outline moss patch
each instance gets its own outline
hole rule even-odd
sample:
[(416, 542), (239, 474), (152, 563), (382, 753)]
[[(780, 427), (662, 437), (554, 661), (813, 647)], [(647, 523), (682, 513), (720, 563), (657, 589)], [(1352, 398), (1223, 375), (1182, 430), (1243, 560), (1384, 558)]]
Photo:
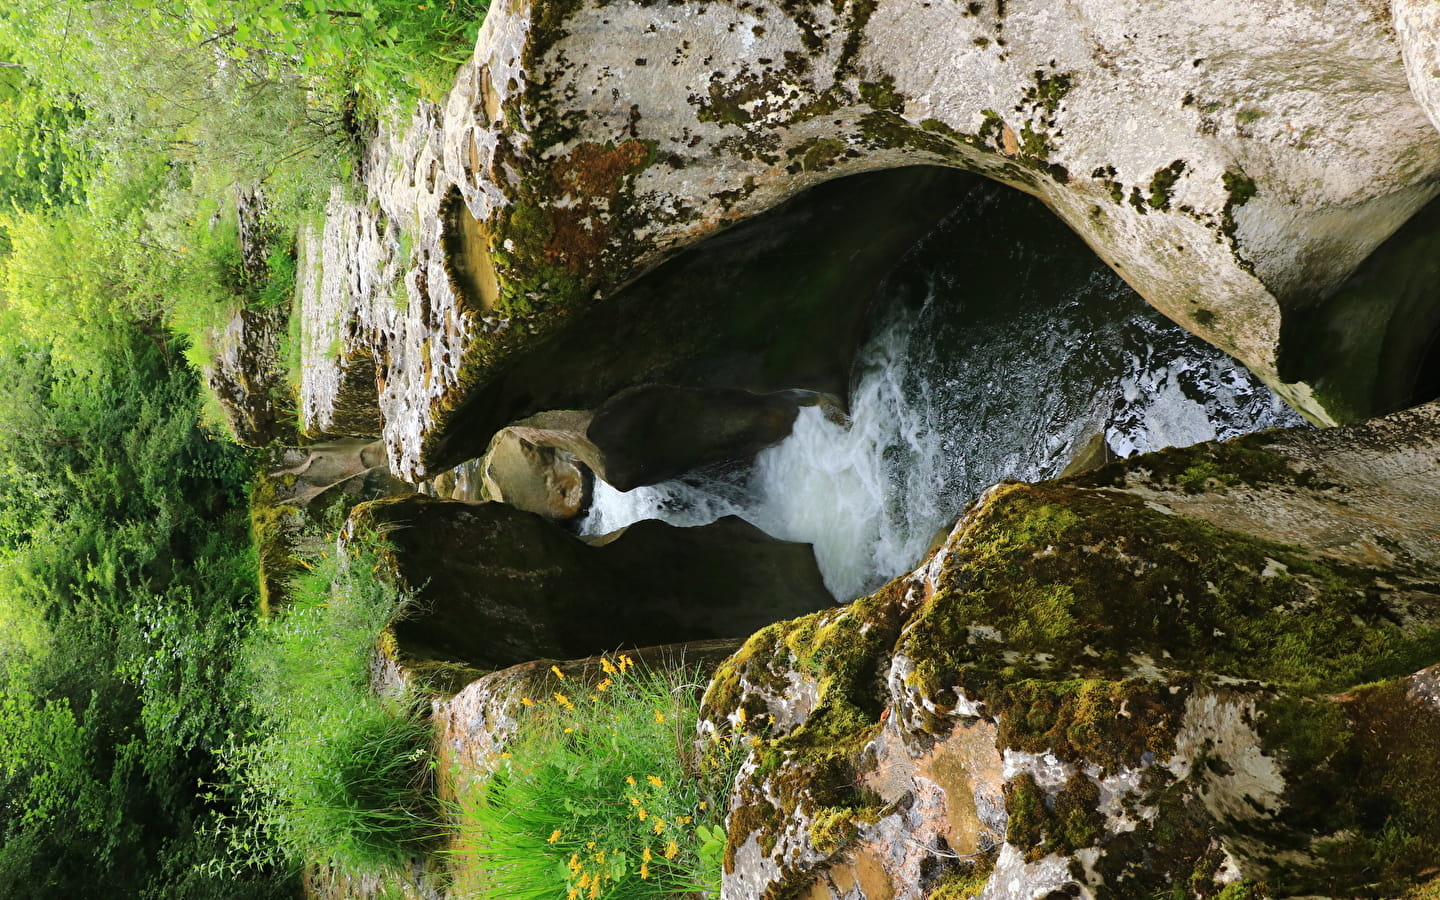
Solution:
[[(883, 669), (901, 624), (900, 588), (893, 585), (848, 606), (767, 627), (754, 635), (736, 655), (718, 669), (702, 703), (702, 716), (723, 731), (729, 728), (724, 718), (736, 715), (739, 731), (732, 738), (750, 744), (756, 765), (754, 773), (738, 785), (730, 825), (725, 869), (733, 870), (735, 851), (754, 833), (767, 855), (776, 851), (777, 837), (792, 823), (804, 821), (809, 845), (830, 857), (844, 850), (865, 826), (878, 820), (883, 808), (880, 798), (861, 784), (862, 752), (880, 730), (886, 698)], [(788, 733), (778, 733), (769, 717), (769, 699), (786, 695), (792, 672), (814, 681), (815, 702), (807, 717)], [(800, 873), (791, 873), (792, 888), (804, 880)]]
[[(956, 701), (950, 689), (958, 685), (969, 697), (1004, 704), (1004, 690), (1027, 679), (1053, 680), (1066, 671), (1115, 681), (1145, 655), (1169, 671), (1261, 680), (1304, 691), (1332, 690), (1414, 670), (1440, 656), (1440, 637), (1429, 631), (1411, 634), (1395, 623), (1368, 571), (1310, 558), (1301, 549), (1244, 536), (1199, 521), (1159, 512), (1128, 495), (1048, 485), (1012, 485), (1002, 489), (964, 525), (964, 539), (947, 558), (941, 589), (919, 612), (901, 647), (916, 662), (912, 688), (944, 705)], [(1004, 643), (968, 641), (974, 624), (999, 630)], [(1061, 604), (1056, 586), (1068, 588)]]

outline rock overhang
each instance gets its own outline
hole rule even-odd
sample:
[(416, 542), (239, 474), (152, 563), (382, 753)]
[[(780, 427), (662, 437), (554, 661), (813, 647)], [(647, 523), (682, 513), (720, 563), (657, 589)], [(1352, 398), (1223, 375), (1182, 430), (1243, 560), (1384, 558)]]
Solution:
[[(493, 10), (443, 109), (431, 107), (375, 144), (366, 171), (370, 189), (386, 217), (415, 232), (401, 303), (379, 298), (385, 315), (371, 315), (386, 433), (398, 472), (418, 477), (438, 458), (462, 408), (530, 347), (687, 245), (823, 181), (879, 168), (930, 163), (978, 172), (1039, 196), (1156, 308), (1242, 360), (1310, 418), (1329, 423), (1354, 413), (1309, 380), (1285, 381), (1277, 360), (1283, 322), (1331, 293), (1373, 249), (1440, 190), (1440, 137), (1413, 96), (1396, 30), (1375, 4), (1356, 1), (1320, 9), (1284, 0), (1240, 7), (1214, 0), (1202, 4), (1040, 3), (657, 4), (568, 2), (515, 3)], [(446, 288), (437, 213), (458, 192), (472, 216), (471, 240), (486, 242), (495, 277), (493, 302), (478, 304)]]

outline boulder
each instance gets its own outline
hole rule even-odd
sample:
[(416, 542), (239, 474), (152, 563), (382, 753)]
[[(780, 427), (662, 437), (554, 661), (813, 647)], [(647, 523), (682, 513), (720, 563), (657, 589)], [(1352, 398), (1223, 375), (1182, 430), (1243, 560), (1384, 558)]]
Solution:
[(745, 636), (771, 622), (831, 606), (809, 545), (778, 541), (733, 516), (699, 528), (676, 528), (654, 520), (639, 522), (592, 547), (541, 516), (500, 503), (470, 503), (410, 495), (357, 506), (345, 528), (350, 540), (384, 539), (394, 548), (388, 555), (398, 587), (415, 598), (414, 611), (392, 625), (399, 651), (415, 657), (459, 661), (480, 669), (497, 669), (540, 658), (578, 658), (622, 648)]
[[(593, 484), (589, 468), (580, 463), (570, 451), (533, 441), (518, 428), (508, 428), (497, 433), (480, 465), (484, 497), (560, 522), (576, 519), (587, 509)], [(457, 480), (456, 487), (449, 495), (454, 499), (460, 486)]]
[[(482, 675), (451, 696), (438, 698), (433, 707), (442, 782), (448, 779), (473, 779), (487, 774), (515, 731), (524, 697), (547, 696), (561, 687), (554, 668), (570, 683), (593, 684), (605, 677), (600, 656), (574, 660), (539, 659)], [(691, 642), (631, 650), (628, 654), (639, 664), (653, 670), (683, 667), (707, 675), (740, 647), (739, 638)]]
[[(543, 408), (590, 408), (598, 401), (524, 396), (526, 360), (558, 358), (540, 345), (597, 333), (594, 316), (640, 277), (687, 246), (828, 180), (900, 166), (935, 165), (977, 173), (1040, 197), (1156, 308), (1238, 358), (1318, 423), (1354, 416), (1348, 400), (1325, 391), (1343, 371), (1362, 384), (1371, 377), (1360, 358), (1345, 357), (1322, 373), (1283, 366), (1288, 322), (1308, 319), (1371, 252), (1440, 191), (1440, 137), (1418, 99), (1433, 83), (1426, 2), (1388, 4), (1356, 0), (1317, 5), (1292, 0), (1171, 2), (1000, 0), (922, 5), (886, 0), (848, 5), (762, 2), (741, 6), (576, 0), (529, 0), (493, 9), (442, 110), (424, 105), (406, 127), (384, 132), (370, 148), (364, 169), (371, 200), (388, 221), (408, 223), (386, 290), (368, 290), (363, 273), (355, 278), (353, 319), (374, 349), (386, 435), (397, 471), (409, 478), (455, 464), (504, 424)], [(363, 250), (365, 203), (335, 210), (326, 231)], [(589, 362), (605, 376), (605, 394), (656, 378)], [(825, 242), (837, 241), (850, 219), (825, 223)], [(746, 389), (823, 388), (797, 381), (762, 387), (730, 381)], [(1375, 328), (1389, 328), (1391, 314), (1376, 312)], [(594, 379), (565, 377), (570, 391)]]
[(788, 436), (801, 406), (834, 403), (824, 395), (798, 390), (761, 394), (735, 389), (686, 388), (669, 385), (645, 385), (621, 392), (593, 411), (556, 410), (539, 413), (501, 430), (492, 440), (481, 467), (488, 496), (560, 521), (579, 515), (588, 499), (583, 473), (590, 473), (621, 491), (669, 480), (706, 465), (743, 462)]
[(1440, 764), (1440, 531), (1440, 403), (1352, 427), (1274, 432), (1141, 456), (1053, 482), (996, 486), (965, 514), (941, 549), (921, 569), (850, 605), (771, 626), (757, 633), (717, 674), (704, 700), (704, 726), (751, 748), (731, 798), (724, 898), (1057, 898), (1398, 896), (1440, 866), (1440, 804), (1434, 774)]
[(223, 411), (227, 425), (236, 442), (247, 447), (257, 448), (277, 444), (297, 443), (293, 392), (284, 375), (279, 352), (280, 341), (288, 326), (288, 310), (243, 306), (236, 311), (216, 338), (212, 360), (203, 373), (207, 384)]

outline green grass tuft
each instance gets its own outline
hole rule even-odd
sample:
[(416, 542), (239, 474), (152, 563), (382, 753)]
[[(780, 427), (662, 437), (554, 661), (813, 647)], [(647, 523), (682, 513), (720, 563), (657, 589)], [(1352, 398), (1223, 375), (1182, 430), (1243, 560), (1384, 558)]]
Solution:
[(489, 778), (461, 789), (457, 807), (458, 831), (454, 846), (457, 897), (545, 898), (650, 898), (689, 892), (717, 894), (723, 845), (724, 799), (740, 755), (726, 742), (711, 742), (704, 752), (696, 750), (695, 726), (702, 679), (693, 671), (648, 670), (621, 656), (605, 665), (609, 676), (592, 686), (556, 678), (549, 697), (526, 698), (519, 731)]

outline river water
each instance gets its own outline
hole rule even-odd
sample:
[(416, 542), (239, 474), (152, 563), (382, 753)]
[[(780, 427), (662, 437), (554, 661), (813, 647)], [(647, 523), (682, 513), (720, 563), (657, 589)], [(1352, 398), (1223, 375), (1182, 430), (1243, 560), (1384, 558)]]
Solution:
[(802, 410), (789, 439), (757, 455), (753, 465), (705, 472), (623, 493), (597, 481), (593, 507), (581, 525), (581, 533), (602, 534), (647, 517), (698, 526), (724, 515), (740, 515), (777, 538), (812, 543), (828, 588), (842, 601), (862, 595), (918, 564), (938, 531), (949, 527), (982, 490), (1001, 479), (1037, 480), (1056, 476), (1097, 433), (1120, 456), (1304, 422), (1237, 363), (1154, 312), (1040, 203), (996, 185), (973, 191), (959, 208), (903, 257), (880, 291), (870, 337), (856, 360), (847, 421), (813, 406)]

